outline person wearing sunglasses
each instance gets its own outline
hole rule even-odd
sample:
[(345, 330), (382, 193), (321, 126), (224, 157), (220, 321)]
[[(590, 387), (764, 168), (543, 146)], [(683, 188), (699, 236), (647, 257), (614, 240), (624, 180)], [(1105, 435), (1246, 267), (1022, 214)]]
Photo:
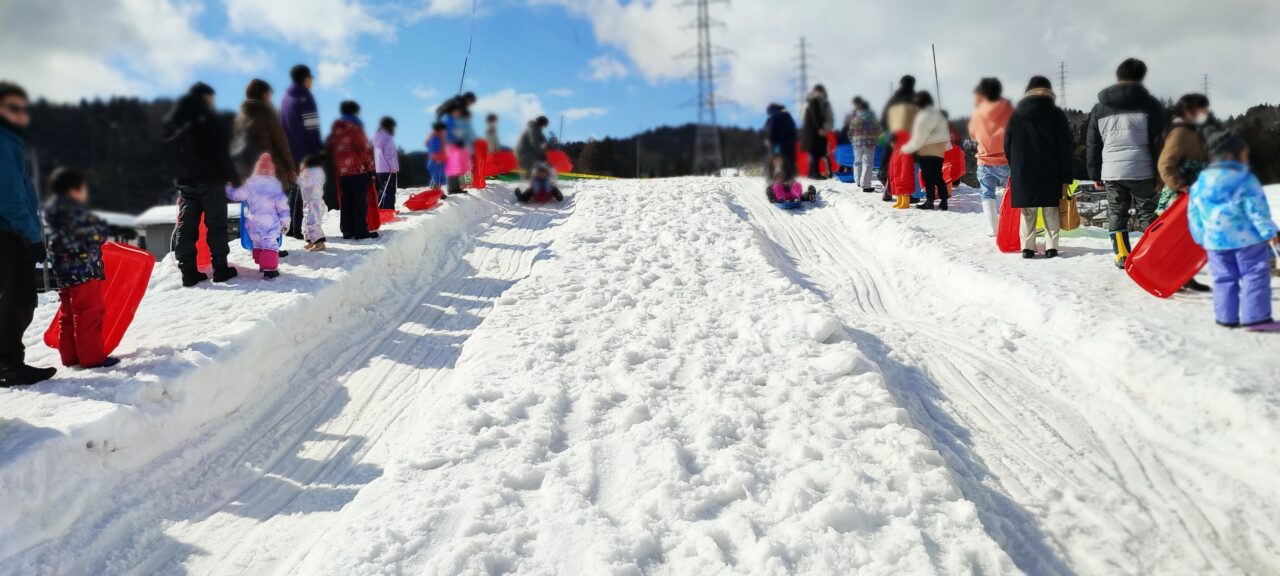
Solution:
[(16, 84), (0, 81), (0, 387), (30, 385), (52, 378), (57, 370), (53, 368), (36, 368), (25, 364), (25, 349), (21, 338), (32, 321), (37, 302), (35, 266), (47, 259), (38, 212), (38, 202), (25, 155), (25, 134), (30, 122), (28, 95), (24, 89)]

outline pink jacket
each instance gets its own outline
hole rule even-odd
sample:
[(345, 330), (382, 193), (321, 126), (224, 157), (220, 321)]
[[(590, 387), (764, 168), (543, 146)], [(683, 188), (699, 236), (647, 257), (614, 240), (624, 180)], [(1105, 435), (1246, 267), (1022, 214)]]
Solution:
[(978, 143), (977, 160), (979, 165), (992, 165), (999, 166), (1008, 165), (1004, 144), (1006, 128), (1015, 109), (1008, 99), (1001, 99), (994, 102), (982, 102), (975, 110), (969, 124), (970, 137)]

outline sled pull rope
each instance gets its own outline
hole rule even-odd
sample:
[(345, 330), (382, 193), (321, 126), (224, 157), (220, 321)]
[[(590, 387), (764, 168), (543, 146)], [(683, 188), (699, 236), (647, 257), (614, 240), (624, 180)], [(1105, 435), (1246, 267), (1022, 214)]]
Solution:
[(457, 94), (462, 94), (469, 62), (470, 54), (471, 56), (474, 41), (475, 23), (475, 17), (478, 0), (473, 0), (468, 47), (467, 53), (464, 59), (464, 65), (461, 76)]

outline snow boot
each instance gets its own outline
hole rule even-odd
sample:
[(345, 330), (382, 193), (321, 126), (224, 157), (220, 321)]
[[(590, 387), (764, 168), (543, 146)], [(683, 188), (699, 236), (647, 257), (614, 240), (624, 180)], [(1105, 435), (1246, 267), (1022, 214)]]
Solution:
[(564, 202), (564, 194), (556, 187), (552, 187), (552, 195), (554, 199), (558, 202)]
[(813, 203), (816, 202), (817, 196), (817, 192), (815, 187), (810, 186), (801, 198), (805, 202)]
[(279, 250), (278, 253), (278, 257), (280, 258), (284, 258), (288, 256), (289, 254), (290, 253), (286, 250)]
[(310, 244), (307, 249), (310, 252), (321, 252), (326, 250), (326, 240), (322, 238), (322, 239)]
[(262, 272), (264, 279), (269, 280), (274, 280), (280, 276), (280, 272), (277, 270), (266, 270)]
[(1034, 259), (1037, 253), (1033, 250), (1027, 250), (1023, 249), (1021, 253), (1023, 259)]
[(1059, 253), (1058, 249), (1048, 249), (1045, 253), (1045, 258), (1050, 259), (1058, 257)]
[(1213, 292), (1210, 286), (1202, 284), (1193, 279), (1192, 279), (1181, 289), (1185, 291), (1205, 293)]
[(862, 190), (865, 193), (873, 193), (877, 190), (873, 187), (863, 187)]
[(213, 279), (213, 283), (221, 283), (226, 282), (238, 276), (238, 269), (228, 266), (227, 267), (217, 268), (214, 270)]
[(84, 367), (85, 369), (106, 368), (114, 367), (120, 363), (120, 359), (112, 356), (107, 356), (99, 365), (93, 366)]
[(996, 200), (992, 199), (983, 199), (981, 202), (984, 218), (989, 225), (990, 231), (988, 235), (992, 237), (996, 236), (998, 229), (998, 222), (999, 218)]
[(197, 270), (188, 270), (182, 270), (182, 285), (185, 287), (193, 287), (202, 282), (209, 280), (209, 276), (208, 275)]
[(935, 209), (933, 201), (927, 201), (916, 205), (916, 208), (922, 210), (933, 210)]
[(56, 374), (57, 370), (53, 368), (36, 368), (20, 362), (16, 364), (0, 366), (0, 388), (6, 388), (20, 386), (27, 386), (48, 380)]
[(1129, 234), (1129, 230), (1119, 230), (1110, 232), (1113, 250), (1115, 257), (1115, 263), (1118, 268), (1124, 270), (1131, 250)]

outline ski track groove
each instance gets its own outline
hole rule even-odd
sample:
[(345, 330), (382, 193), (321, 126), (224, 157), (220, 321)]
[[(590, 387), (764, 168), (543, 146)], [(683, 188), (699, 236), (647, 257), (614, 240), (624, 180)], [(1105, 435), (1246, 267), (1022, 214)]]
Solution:
[[(755, 226), (772, 249), (771, 261), (837, 307), (846, 325), (882, 340), (892, 356), (901, 356), (924, 371), (945, 397), (938, 402), (947, 415), (938, 415), (924, 402), (909, 410), (926, 435), (945, 444), (953, 434), (949, 419), (966, 428), (970, 437), (956, 439), (973, 450), (976, 459), (989, 452), (991, 472), (959, 483), (984, 513), (984, 522), (998, 521), (1006, 512), (983, 505), (980, 485), (1021, 503), (1038, 501), (1037, 495), (1019, 496), (1012, 486), (1027, 490), (1033, 485), (1080, 486), (1110, 485), (1126, 497), (1113, 508), (1090, 501), (1072, 513), (1121, 528), (1131, 539), (1123, 543), (1129, 564), (1112, 567), (1128, 574), (1168, 569), (1151, 550), (1169, 546), (1191, 546), (1200, 558), (1200, 569), (1227, 573), (1242, 569), (1228, 550), (1209, 550), (1201, 542), (1206, 532), (1220, 547), (1224, 539), (1197, 502), (1182, 488), (1154, 449), (1138, 450), (1129, 442), (1134, 433), (1083, 414), (1050, 382), (1018, 365), (1037, 361), (1021, 350), (1054, 350), (1053, 346), (1020, 346), (997, 356), (968, 343), (970, 336), (918, 317), (890, 290), (880, 286), (892, 276), (858, 251), (875, 251), (856, 234), (842, 233), (837, 212), (819, 207), (801, 212), (780, 211), (748, 186), (740, 185), (726, 200), (743, 206), (735, 212)], [(1031, 573), (1071, 573), (1075, 570), (1056, 558), (1031, 555), (997, 536), (1020, 568)], [(1121, 506), (1135, 506), (1147, 526), (1130, 526)], [(1067, 548), (1057, 535), (1023, 535), (1054, 542), (1053, 556), (1063, 556)], [(1100, 373), (1071, 379), (1084, 382), (1096, 379), (1099, 387), (1121, 384)], [(1147, 503), (1156, 495), (1163, 512), (1157, 516)], [(955, 474), (965, 476), (973, 473), (949, 459)], [(917, 384), (899, 382), (897, 388), (918, 388)], [(1188, 510), (1196, 514), (1194, 521), (1184, 516)], [(856, 209), (878, 209), (860, 203)], [(908, 398), (921, 392), (906, 390)], [(1172, 545), (1161, 536), (1175, 538)], [(1036, 478), (1056, 478), (1050, 483)]]
[[(160, 506), (140, 504), (154, 496), (146, 482), (141, 490), (120, 492), (113, 497), (140, 505), (118, 507), (126, 514), (90, 522), (92, 535), (80, 535), (86, 544), (70, 573), (184, 574), (186, 560), (206, 555), (165, 533), (176, 527), (189, 540), (235, 542), (213, 558), (202, 558), (219, 573), (239, 573), (253, 551), (274, 548), (265, 543), (274, 538), (286, 544), (280, 558), (301, 558), (309, 547), (290, 547), (308, 540), (296, 524), (282, 527), (265, 520), (286, 514), (289, 506), (307, 506), (310, 488), (333, 489), (364, 485), (370, 454), (388, 451), (385, 441), (416, 395), (429, 393), (433, 383), (450, 375), (452, 364), (469, 334), (481, 323), (500, 295), (530, 273), (561, 223), (573, 215), (572, 195), (560, 208), (513, 205), (489, 219), (464, 255), (430, 286), (399, 301), (405, 308), (383, 325), (363, 327), (354, 334), (363, 343), (327, 357), (331, 350), (321, 348), (307, 353), (304, 367), (324, 366), (320, 371), (300, 369), (283, 388), (301, 395), (285, 394), (278, 409), (265, 412), (257, 423), (242, 427), (228, 441), (211, 432), (175, 450), (174, 460), (148, 469), (143, 474), (185, 468), (177, 482), (184, 486), (209, 485), (200, 495), (211, 505), (189, 504), (187, 491), (176, 492)], [(213, 446), (195, 463), (183, 463), (180, 453), (195, 444), (222, 442), (225, 447)], [(394, 359), (411, 357), (426, 348), (421, 362), (432, 369), (409, 369)], [(219, 538), (194, 526), (209, 523), (212, 531), (238, 531), (239, 537)], [(425, 337), (407, 336), (401, 329), (407, 326), (426, 327)], [(241, 485), (231, 496), (217, 497), (218, 487)], [(38, 557), (45, 544), (23, 554)], [(459, 329), (455, 322), (468, 316), (475, 317)], [(350, 377), (363, 372), (356, 382)]]

